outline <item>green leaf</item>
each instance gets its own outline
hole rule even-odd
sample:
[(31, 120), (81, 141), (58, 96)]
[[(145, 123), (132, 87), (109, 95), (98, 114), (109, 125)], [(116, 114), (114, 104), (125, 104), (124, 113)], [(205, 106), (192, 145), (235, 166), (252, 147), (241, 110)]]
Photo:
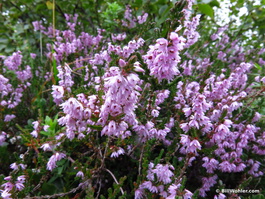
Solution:
[(45, 132), (47, 131), (40, 131), (40, 134), (50, 137), (48, 136), (51, 136), (51, 132), (49, 131)]
[(157, 17), (156, 20), (158, 25), (162, 24), (168, 17), (170, 9), (170, 7), (166, 5), (163, 6), (159, 9), (159, 13), (161, 17)]
[(45, 124), (49, 125), (52, 124), (52, 119), (48, 116), (46, 116), (45, 119)]
[(0, 51), (1, 51), (7, 46), (5, 45), (0, 44)]
[(164, 13), (165, 15), (166, 10), (168, 7), (168, 5), (162, 5), (164, 6), (160, 7), (159, 12), (159, 14), (163, 16)]
[(50, 194), (48, 195), (53, 194), (54, 194), (56, 190), (56, 189), (55, 185), (48, 183), (44, 183), (42, 186), (41, 191), (42, 189), (42, 194)]
[(135, 0), (134, 4), (135, 4), (136, 7), (141, 7), (143, 3), (142, 0)]
[(3, 44), (7, 44), (9, 40), (6, 38), (0, 38), (0, 43)]
[(46, 3), (48, 9), (50, 10), (54, 9), (54, 4), (52, 2), (48, 1)]
[(164, 152), (164, 149), (161, 149), (161, 150), (158, 157), (155, 159), (154, 164), (157, 165), (160, 161)]
[(257, 194), (259, 195), (255, 195), (250, 198), (252, 199), (265, 199), (265, 196), (261, 194)]
[(203, 0), (199, 3), (207, 4), (211, 2), (211, 0)]
[(259, 64), (255, 63), (254, 64), (255, 68), (256, 68), (261, 71), (262, 69), (262, 68)]
[(209, 4), (211, 7), (215, 7), (213, 6), (220, 8), (220, 3), (216, 0), (211, 1)]
[(107, 199), (102, 195), (100, 195), (100, 199)]
[(211, 17), (212, 19), (214, 16), (214, 11), (212, 7), (210, 5), (206, 4), (198, 4), (199, 11), (203, 14), (204, 14)]

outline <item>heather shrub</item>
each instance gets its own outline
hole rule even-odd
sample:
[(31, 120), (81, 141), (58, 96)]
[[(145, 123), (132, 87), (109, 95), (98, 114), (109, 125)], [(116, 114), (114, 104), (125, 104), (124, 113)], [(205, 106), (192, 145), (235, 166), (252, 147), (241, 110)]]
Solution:
[[(32, 22), (33, 40), (40, 40), (41, 46), (34, 51), (17, 50), (9, 55), (1, 55), (0, 96), (1, 120), (0, 124), (1, 178), (1, 198), (169, 198), (263, 198), (265, 141), (264, 100), (265, 82), (264, 59), (264, 47), (258, 43), (260, 38), (247, 39), (243, 30), (231, 24), (219, 26), (214, 23), (213, 7), (219, 6), (218, 2), (212, 1), (208, 4), (188, 0), (186, 1), (162, 1), (94, 2), (98, 12), (89, 12), (90, 26), (83, 20), (83, 12), (71, 14), (61, 12), (65, 18), (58, 17), (60, 25), (56, 26), (56, 14), (61, 4), (47, 1), (47, 7), (53, 14), (53, 22), (43, 18)], [(256, 193), (222, 193), (222, 189), (235, 189), (256, 190)]]

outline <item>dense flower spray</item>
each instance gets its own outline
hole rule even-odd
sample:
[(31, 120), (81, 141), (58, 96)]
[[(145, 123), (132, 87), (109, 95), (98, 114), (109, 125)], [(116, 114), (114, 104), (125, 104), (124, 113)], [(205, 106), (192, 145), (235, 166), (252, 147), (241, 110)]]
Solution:
[[(99, 123), (104, 126), (103, 130), (102, 130), (101, 134), (110, 136), (112, 135), (120, 137), (120, 136), (124, 138), (131, 135), (131, 133), (128, 129), (128, 125), (133, 125), (137, 124), (136, 117), (134, 111), (137, 106), (138, 96), (140, 95), (138, 91), (142, 90), (138, 85), (140, 80), (137, 74), (133, 73), (124, 76), (121, 74), (121, 70), (117, 67), (111, 67), (104, 77), (104, 88), (106, 95), (104, 96), (105, 102), (101, 108)], [(122, 60), (120, 60), (121, 67), (125, 67), (122, 65), (127, 64)], [(116, 117), (122, 116), (124, 114), (120, 121), (114, 119)], [(109, 117), (114, 117), (113, 120), (107, 121)]]
[(152, 46), (149, 47), (150, 49), (144, 57), (144, 59), (147, 64), (150, 71), (150, 75), (152, 75), (157, 78), (159, 82), (163, 79), (166, 79), (170, 81), (177, 75), (179, 74), (179, 69), (178, 71), (177, 65), (181, 60), (180, 56), (179, 55), (179, 51), (183, 50), (184, 49), (184, 45), (186, 40), (181, 36), (177, 36), (179, 35), (173, 31), (170, 35), (170, 40), (168, 41), (167, 39), (161, 38), (156, 40), (156, 44)]

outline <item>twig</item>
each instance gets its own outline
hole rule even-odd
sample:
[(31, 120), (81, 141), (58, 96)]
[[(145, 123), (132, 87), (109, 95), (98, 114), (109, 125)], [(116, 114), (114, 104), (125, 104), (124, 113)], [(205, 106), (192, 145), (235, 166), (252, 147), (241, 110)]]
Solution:
[[(105, 169), (113, 178), (117, 185), (119, 185), (119, 183), (112, 172), (110, 170), (106, 169)], [(122, 195), (124, 195), (124, 192), (121, 186), (120, 188), (120, 192), (121, 190)]]
[(102, 158), (102, 161), (100, 168), (103, 168), (104, 166), (106, 156), (107, 152), (107, 150), (109, 146), (110, 139), (108, 138), (105, 148), (103, 158), (102, 155), (101, 151), (100, 149), (100, 154)]
[(69, 191), (64, 193), (60, 193), (52, 195), (48, 195), (38, 196), (28, 197), (28, 196), (24, 199), (42, 199), (57, 198), (65, 196), (75, 192), (79, 189), (83, 187), (82, 186), (92, 180), (89, 179), (84, 182), (79, 184), (79, 186)]
[(98, 184), (99, 184), (99, 190), (98, 188), (96, 199), (98, 199), (100, 194), (101, 187), (102, 183), (101, 184), (102, 180), (101, 177)]
[(247, 96), (241, 99), (250, 99), (252, 100), (245, 105), (247, 106), (244, 106), (240, 112), (234, 117), (237, 119), (238, 119), (238, 118), (242, 112), (243, 112), (248, 108), (251, 106), (251, 105), (256, 99), (259, 95), (265, 91), (265, 87), (263, 88), (256, 93), (251, 96)]
[(72, 162), (73, 163), (75, 163), (75, 159), (74, 161), (70, 156), (68, 156), (68, 160)]
[(134, 150), (139, 147), (142, 143), (140, 142), (132, 148), (127, 154), (129, 156), (131, 156)]
[(186, 172), (186, 170), (187, 168), (191, 157), (187, 154), (185, 159), (186, 159), (185, 163), (182, 169), (181, 170), (179, 175), (176, 180), (176, 184), (179, 184), (181, 181), (183, 176)]
[(145, 143), (144, 145), (143, 143), (142, 147), (139, 161), (138, 174), (140, 177), (141, 173), (141, 167), (143, 156)]
[(35, 191), (39, 189), (44, 182), (47, 181), (47, 180), (49, 176), (49, 174), (47, 175), (42, 176), (42, 177), (39, 183), (35, 186), (31, 192), (33, 194)]

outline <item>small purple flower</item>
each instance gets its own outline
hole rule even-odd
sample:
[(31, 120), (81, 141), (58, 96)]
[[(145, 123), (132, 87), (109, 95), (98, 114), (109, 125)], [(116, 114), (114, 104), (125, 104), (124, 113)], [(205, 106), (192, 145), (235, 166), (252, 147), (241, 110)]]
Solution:
[(57, 105), (61, 103), (62, 103), (63, 100), (62, 99), (64, 96), (64, 90), (63, 86), (61, 86), (53, 85), (52, 87), (52, 91), (53, 90), (51, 94), (52, 94), (54, 101)]
[(4, 65), (8, 67), (9, 70), (13, 70), (14, 71), (18, 70), (18, 67), (21, 65), (22, 61), (22, 56), (20, 51), (16, 52), (14, 52), (11, 56), (7, 57), (4, 62)]
[(223, 161), (221, 164), (220, 162), (219, 169), (220, 170), (224, 172), (229, 172), (230, 173), (235, 171), (236, 169), (236, 165), (232, 163), (230, 163), (227, 161)]
[(39, 127), (39, 122), (38, 121), (34, 121), (33, 123), (32, 121), (33, 127), (36, 131)]
[(181, 134), (181, 136), (180, 134), (181, 138), (180, 143), (185, 146), (189, 145), (190, 144), (190, 140), (188, 135)]
[(115, 42), (117, 41), (115, 40), (122, 41), (126, 38), (126, 33), (120, 33), (122, 34), (119, 34), (115, 35), (117, 34), (112, 34), (112, 41)]
[(18, 170), (18, 165), (16, 163), (12, 163), (10, 166), (10, 168), (14, 170)]
[(29, 79), (32, 77), (31, 68), (31, 67), (27, 65), (25, 70), (20, 71), (16, 71), (17, 78), (23, 82), (27, 82), (25, 81)]
[(20, 191), (23, 189), (24, 189), (24, 185), (22, 183), (18, 182), (16, 182), (15, 185), (16, 189)]
[(6, 138), (6, 134), (3, 130), (0, 134), (0, 146), (5, 142)]
[(140, 186), (141, 188), (142, 189), (147, 189), (151, 192), (153, 193), (157, 193), (158, 191), (157, 187), (155, 186), (153, 186), (152, 182), (148, 181), (143, 182)]
[(144, 195), (143, 190), (142, 189), (138, 189), (135, 191), (135, 195), (134, 199), (142, 199)]
[(203, 159), (204, 163), (202, 166), (206, 168), (208, 173), (214, 173), (214, 169), (215, 170), (218, 168), (219, 162), (213, 158), (209, 159), (208, 157), (204, 157)]
[(202, 180), (203, 186), (201, 187), (199, 191), (200, 191), (200, 196), (205, 197), (206, 197), (206, 191), (209, 191), (211, 187), (213, 187), (217, 182), (218, 177), (219, 176), (215, 175), (210, 177), (206, 178), (208, 177), (203, 177)]
[(33, 23), (32, 21), (33, 28), (34, 26), (34, 31), (42, 30), (46, 29), (42, 26), (42, 21), (34, 21)]
[(144, 24), (142, 23), (146, 22), (148, 15), (148, 13), (145, 13), (141, 16), (139, 16), (137, 17), (139, 25), (140, 24)]
[(51, 156), (47, 164), (47, 170), (53, 171), (52, 170), (57, 167), (56, 164), (57, 161), (61, 160), (61, 159), (66, 157), (67, 156), (63, 153), (56, 152), (55, 154)]
[(82, 171), (78, 171), (76, 175), (78, 177), (79, 177), (83, 179), (84, 177), (84, 173)]
[(76, 119), (82, 119), (83, 115), (83, 112), (84, 108), (82, 104), (75, 98), (72, 97), (70, 98), (65, 102), (60, 105), (63, 109), (64, 113), (68, 114), (72, 117)]
[(17, 177), (17, 181), (21, 183), (24, 183), (26, 179), (25, 175), (20, 175), (22, 176)]
[(39, 148), (41, 148), (45, 151), (52, 151), (53, 149), (53, 148), (49, 143), (45, 143)]
[(1, 186), (2, 188), (3, 186), (6, 191), (11, 191), (13, 189), (14, 185), (10, 182), (7, 182), (3, 184)]
[(159, 115), (159, 111), (155, 109), (154, 108), (151, 112), (151, 115), (154, 117), (158, 117)]
[(36, 54), (34, 53), (30, 53), (31, 58), (34, 59), (36, 58)]
[[(72, 79), (71, 72), (72, 74), (72, 70), (68, 64), (64, 64), (63, 66), (58, 66), (57, 68), (59, 73), (57, 74), (59, 75), (57, 75), (60, 80), (59, 83), (59, 85), (63, 87), (69, 92), (71, 92), (71, 87), (72, 87), (74, 83)], [(60, 95), (62, 94), (61, 90), (58, 91), (60, 91)]]
[(12, 177), (10, 176), (8, 176), (4, 178), (4, 180), (9, 181), (13, 180), (12, 179)]
[(186, 189), (185, 190), (184, 189), (185, 193), (183, 197), (183, 199), (191, 199), (193, 195), (193, 193)]
[(138, 62), (135, 62), (134, 65), (134, 69), (137, 73), (138, 72), (144, 73), (146, 71), (140, 67), (142, 65)]
[(121, 155), (125, 153), (124, 148), (123, 150), (120, 146), (118, 150), (113, 152), (110, 157), (112, 157), (116, 158)]
[(24, 164), (19, 164), (19, 165), (23, 171), (24, 170), (26, 169), (26, 165)]
[(48, 125), (44, 125), (43, 128), (44, 131), (47, 132), (49, 127), (51, 126)]
[(38, 132), (35, 130), (30, 133), (34, 138), (36, 138), (38, 137)]
[(224, 195), (225, 194), (219, 193), (217, 197), (215, 194), (214, 199), (225, 199), (227, 197)]
[(13, 114), (9, 115), (6, 115), (4, 119), (4, 122), (9, 122), (15, 118), (16, 116)]
[(176, 184), (178, 185), (174, 184), (173, 184), (169, 186), (168, 191), (170, 195), (165, 199), (175, 199), (176, 198), (178, 189), (181, 187), (181, 184)]
[(213, 41), (219, 38), (220, 37), (216, 34), (212, 34), (214, 35), (211, 35), (211, 40), (213, 40)]
[(198, 140), (194, 139), (195, 140), (191, 141), (187, 149), (187, 152), (196, 153), (197, 153), (197, 150), (201, 150), (201, 146)]
[(7, 191), (9, 190), (4, 190), (1, 194), (1, 197), (4, 199), (13, 199), (10, 197), (11, 195), (12, 194)]

